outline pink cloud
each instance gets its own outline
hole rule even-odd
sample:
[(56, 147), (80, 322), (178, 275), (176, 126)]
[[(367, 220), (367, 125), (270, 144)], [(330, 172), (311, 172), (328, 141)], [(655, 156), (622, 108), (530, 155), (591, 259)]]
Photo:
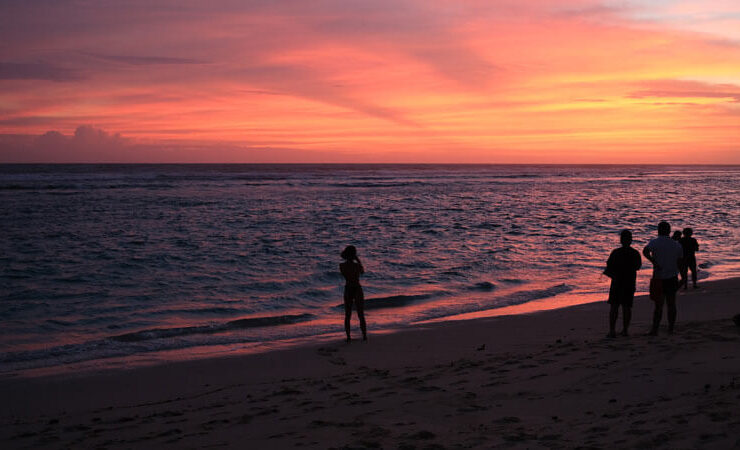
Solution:
[[(737, 88), (724, 82), (739, 71), (740, 49), (725, 33), (696, 32), (677, 25), (673, 14), (715, 20), (700, 11), (674, 9), (663, 14), (649, 3), (587, 0), (493, 0), (445, 1), (399, 0), (355, 1), (337, 0), (301, 1), (187, 0), (72, 2), (0, 2), (0, 93), (0, 134), (41, 135), (51, 128), (61, 131), (38, 140), (28, 154), (56, 158), (109, 160), (136, 157), (197, 159), (209, 153), (213, 162), (268, 155), (299, 159), (302, 153), (311, 161), (326, 153), (339, 160), (352, 154), (409, 160), (427, 157), (495, 161), (497, 156), (521, 154), (523, 158), (554, 154), (583, 155), (589, 148), (615, 148), (641, 141), (647, 153), (674, 146), (723, 148), (738, 139)], [(102, 128), (125, 133), (131, 141), (88, 130), (77, 136), (76, 125), (91, 122)], [(686, 131), (686, 120), (711, 122), (714, 132)], [(691, 98), (717, 99), (722, 106), (698, 111)], [(680, 85), (683, 79), (715, 80), (704, 84)]]

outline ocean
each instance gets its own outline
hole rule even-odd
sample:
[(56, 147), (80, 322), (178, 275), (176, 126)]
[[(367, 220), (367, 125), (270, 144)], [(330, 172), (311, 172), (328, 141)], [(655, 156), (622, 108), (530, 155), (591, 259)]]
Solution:
[[(657, 222), (667, 219), (675, 229), (691, 226), (699, 243), (700, 280), (740, 276), (740, 166), (547, 166), (525, 165), (0, 165), (0, 374), (13, 376), (31, 369), (105, 368), (273, 349), (299, 342), (343, 339), (342, 279), (338, 272), (339, 253), (347, 244), (355, 245), (366, 269), (363, 281), (370, 336), (425, 321), (497, 314), (517, 305), (529, 311), (606, 299), (609, 282), (602, 272), (610, 251), (619, 245), (619, 231), (632, 228), (638, 251), (655, 235)], [(646, 291), (651, 265), (645, 261), (638, 278), (638, 290)], [(353, 316), (354, 336), (360, 336)]]

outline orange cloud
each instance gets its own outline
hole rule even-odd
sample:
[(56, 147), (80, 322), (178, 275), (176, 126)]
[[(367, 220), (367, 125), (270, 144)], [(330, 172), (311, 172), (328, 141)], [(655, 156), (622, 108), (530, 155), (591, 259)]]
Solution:
[[(691, 162), (698, 151), (708, 163), (740, 162), (740, 118), (737, 77), (740, 67), (740, 46), (722, 26), (715, 35), (705, 30), (707, 23), (725, 23), (735, 17), (732, 3), (713, 5), (715, 10), (688, 8), (684, 2), (630, 3), (589, 0), (425, 2), (421, 0), (358, 2), (336, 0), (267, 2), (220, 0), (208, 3), (170, 0), (72, 8), (64, 3), (11, 2), (0, 5), (0, 40), (10, 43), (0, 48), (0, 134), (38, 136), (53, 128), (70, 135), (81, 123), (92, 123), (128, 137), (126, 160), (241, 162), (259, 161), (294, 162)], [(76, 145), (46, 155), (53, 160), (97, 159)], [(5, 160), (22, 158), (4, 149)], [(43, 150), (36, 145), (38, 159), (43, 160)], [(110, 160), (110, 151), (97, 160)]]

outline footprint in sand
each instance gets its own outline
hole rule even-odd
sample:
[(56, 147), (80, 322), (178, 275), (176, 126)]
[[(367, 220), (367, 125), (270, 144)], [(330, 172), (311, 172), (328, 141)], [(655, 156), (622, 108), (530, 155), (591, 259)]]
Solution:
[(338, 348), (330, 347), (321, 347), (317, 349), (317, 353), (322, 356), (330, 356), (334, 353), (338, 351)]
[(506, 417), (501, 417), (501, 418), (494, 421), (494, 423), (503, 424), (509, 424), (520, 423), (521, 419), (519, 417), (513, 416), (504, 416)]
[(426, 440), (433, 439), (437, 436), (435, 434), (429, 431), (425, 430), (422, 430), (412, 434), (408, 434), (401, 436), (407, 439), (422, 440)]

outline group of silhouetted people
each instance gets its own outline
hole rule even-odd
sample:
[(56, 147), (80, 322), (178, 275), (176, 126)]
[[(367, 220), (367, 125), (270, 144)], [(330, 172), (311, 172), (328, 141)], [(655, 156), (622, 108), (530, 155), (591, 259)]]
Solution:
[(683, 232), (676, 230), (671, 237), (681, 245), (683, 252), (683, 257), (680, 269), (681, 278), (680, 283), (685, 289), (688, 289), (688, 271), (691, 270), (691, 274), (693, 286), (695, 289), (697, 286), (697, 272), (696, 253), (699, 248), (697, 240), (693, 236), (693, 228), (684, 228)]
[[(650, 335), (657, 335), (663, 312), (663, 306), (667, 304), (668, 332), (673, 333), (676, 319), (676, 293), (681, 286), (688, 289), (688, 270), (691, 269), (693, 288), (697, 287), (697, 274), (696, 253), (699, 247), (691, 228), (686, 228), (682, 231), (677, 231), (670, 237), (671, 226), (668, 222), (663, 221), (658, 224), (658, 237), (651, 240), (643, 250), (643, 255), (653, 264), (653, 274), (650, 284), (650, 297), (654, 302), (654, 311)], [(607, 266), (604, 272), (611, 280), (608, 303), (610, 304), (609, 323), (610, 327), (608, 337), (615, 337), (619, 307), (622, 306), (623, 320), (622, 336), (627, 336), (631, 317), (631, 313), (636, 285), (636, 274), (642, 264), (640, 254), (630, 246), (632, 242), (632, 234), (630, 230), (623, 230), (620, 235), (621, 247), (612, 251), (607, 261)]]
[[(671, 226), (665, 221), (658, 223), (658, 236), (650, 241), (641, 252), (653, 265), (653, 274), (650, 284), (650, 297), (654, 302), (653, 322), (649, 335), (657, 335), (663, 312), (664, 303), (667, 306), (668, 332), (673, 333), (676, 319), (676, 293), (681, 286), (688, 289), (688, 271), (691, 270), (693, 288), (697, 288), (697, 272), (696, 253), (699, 247), (691, 228), (686, 228), (682, 231), (677, 231), (670, 237)], [(632, 241), (632, 232), (624, 229), (620, 235), (621, 247), (612, 251), (608, 259), (604, 272), (611, 280), (608, 303), (610, 304), (608, 337), (616, 337), (615, 329), (620, 307), (622, 308), (623, 324), (622, 335), (627, 336), (630, 323), (634, 296), (636, 289), (636, 274), (642, 265), (640, 253), (631, 247)], [(341, 256), (344, 261), (338, 266), (346, 282), (344, 290), (344, 325), (347, 338), (347, 342), (351, 342), (350, 321), (353, 308), (356, 308), (364, 341), (368, 339), (364, 312), (364, 296), (360, 281), (360, 275), (364, 273), (364, 268), (358, 257), (356, 248), (350, 244), (342, 251)]]

